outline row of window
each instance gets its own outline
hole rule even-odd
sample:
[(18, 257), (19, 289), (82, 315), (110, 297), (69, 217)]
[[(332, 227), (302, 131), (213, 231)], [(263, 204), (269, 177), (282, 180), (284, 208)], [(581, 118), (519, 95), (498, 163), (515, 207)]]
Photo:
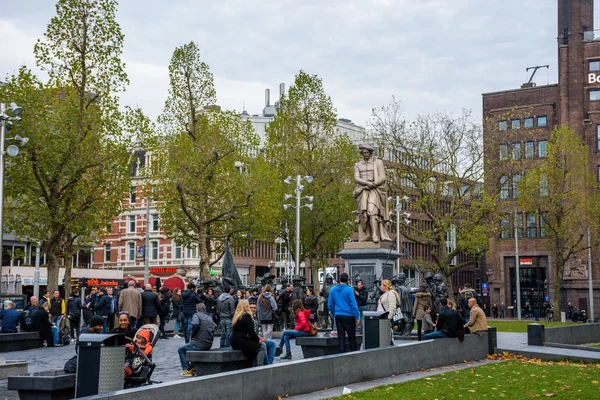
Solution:
[(600, 71), (600, 61), (590, 61), (589, 64), (589, 71), (592, 72)]
[[(524, 143), (524, 153), (522, 150), (522, 143), (519, 142), (511, 144), (510, 153), (511, 158), (516, 160), (521, 158), (523, 153), (526, 159), (533, 159), (536, 153), (535, 149), (536, 145), (536, 142), (532, 141), (528, 141)], [(537, 158), (547, 158), (547, 140), (541, 140), (537, 142)], [(509, 156), (509, 144), (499, 144), (499, 160), (508, 160)]]
[[(539, 127), (547, 127), (547, 116), (538, 116), (536, 117), (528, 117), (524, 119), (524, 128), (532, 128), (536, 126)], [(511, 119), (510, 124), (512, 130), (517, 130), (521, 128), (521, 119)], [(508, 128), (508, 120), (500, 120), (499, 123), (499, 131), (506, 131)], [(537, 121), (537, 125), (535, 125), (536, 119)]]
[[(150, 260), (156, 260), (160, 259), (159, 246), (159, 241), (150, 241)], [(127, 242), (127, 261), (136, 261), (137, 250), (135, 242)], [(184, 252), (183, 247), (179, 244), (174, 244), (174, 259), (182, 259)], [(104, 244), (104, 262), (111, 262), (111, 247), (110, 243)], [(191, 247), (187, 248), (187, 258), (197, 258), (197, 249), (196, 245)]]
[(518, 238), (522, 238), (525, 234), (525, 237), (529, 238), (546, 237), (548, 233), (547, 222), (547, 213), (541, 213), (539, 216), (534, 213), (525, 213), (525, 225), (523, 225), (523, 219), (524, 215), (521, 211), (516, 214), (516, 222), (513, 214), (508, 214), (504, 216), (500, 222), (500, 238), (505, 239), (514, 238), (515, 232), (515, 221), (517, 225), (516, 233)]
[[(136, 229), (137, 217), (136, 215), (128, 215), (127, 233), (136, 233)], [(151, 216), (151, 222), (150, 231), (153, 232), (158, 232), (159, 230), (159, 216), (158, 214), (154, 214), (152, 215)]]
[[(500, 179), (500, 199), (504, 200), (510, 198), (510, 190), (512, 186), (512, 198), (516, 199), (519, 195), (518, 187), (522, 176), (518, 174), (511, 177), (510, 179), (508, 176), (502, 176)], [(539, 192), (541, 197), (548, 196), (548, 181), (546, 175), (542, 175), (540, 178), (539, 187)], [(599, 169), (600, 172), (600, 166)]]

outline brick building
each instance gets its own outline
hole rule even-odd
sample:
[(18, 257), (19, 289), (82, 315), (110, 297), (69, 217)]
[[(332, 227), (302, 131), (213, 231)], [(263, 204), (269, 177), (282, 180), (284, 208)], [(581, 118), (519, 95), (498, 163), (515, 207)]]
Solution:
[[(492, 302), (504, 302), (508, 305), (516, 305), (515, 252), (514, 223), (518, 226), (521, 297), (522, 306), (529, 302), (534, 308), (547, 297), (554, 298), (552, 273), (553, 261), (547, 250), (543, 221), (540, 215), (523, 213), (515, 205), (519, 177), (518, 171), (511, 171), (511, 165), (519, 165), (522, 170), (546, 157), (546, 143), (554, 126), (565, 125), (580, 134), (589, 147), (591, 168), (597, 177), (600, 172), (600, 31), (594, 31), (593, 20), (594, 0), (558, 0), (558, 83), (542, 86), (529, 82), (516, 89), (483, 94), (484, 144), (489, 166), (504, 165), (500, 168), (490, 167), (486, 173), (486, 181), (500, 180), (500, 206), (505, 213), (500, 222), (498, 235), (490, 239), (490, 249), (487, 259)], [(579, 254), (573, 262), (577, 264), (577, 269), (586, 273), (573, 274), (566, 268), (560, 297), (561, 311), (565, 309), (568, 300), (581, 309), (589, 310), (587, 254)], [(592, 255), (594, 286), (600, 288), (600, 249), (593, 248)], [(595, 290), (595, 304), (600, 304), (600, 290)]]

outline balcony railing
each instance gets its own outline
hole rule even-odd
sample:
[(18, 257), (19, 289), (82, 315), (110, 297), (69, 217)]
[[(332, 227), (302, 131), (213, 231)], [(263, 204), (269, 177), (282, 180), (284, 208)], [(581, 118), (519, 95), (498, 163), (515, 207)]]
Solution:
[(600, 30), (596, 30), (592, 31), (584, 31), (583, 34), (583, 40), (586, 41), (599, 41), (600, 39)]

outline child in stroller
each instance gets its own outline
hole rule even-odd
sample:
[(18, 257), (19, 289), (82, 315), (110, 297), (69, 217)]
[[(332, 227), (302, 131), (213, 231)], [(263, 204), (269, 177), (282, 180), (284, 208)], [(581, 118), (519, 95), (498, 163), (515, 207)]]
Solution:
[(125, 387), (130, 387), (153, 383), (150, 379), (156, 365), (152, 361), (152, 352), (158, 338), (158, 326), (154, 324), (147, 324), (138, 329), (134, 339), (126, 347), (125, 364), (124, 371)]

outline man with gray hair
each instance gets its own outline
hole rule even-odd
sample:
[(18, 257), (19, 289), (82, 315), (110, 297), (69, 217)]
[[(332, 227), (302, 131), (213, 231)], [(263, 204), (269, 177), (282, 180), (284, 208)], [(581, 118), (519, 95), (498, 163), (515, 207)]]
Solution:
[(210, 314), (206, 312), (206, 306), (202, 303), (198, 303), (196, 306), (197, 313), (192, 316), (191, 323), (191, 328), (190, 341), (178, 349), (181, 364), (183, 371), (180, 375), (185, 376), (195, 376), (195, 369), (189, 361), (187, 361), (186, 356), (187, 351), (205, 351), (211, 349), (214, 339), (214, 330), (216, 326)]

